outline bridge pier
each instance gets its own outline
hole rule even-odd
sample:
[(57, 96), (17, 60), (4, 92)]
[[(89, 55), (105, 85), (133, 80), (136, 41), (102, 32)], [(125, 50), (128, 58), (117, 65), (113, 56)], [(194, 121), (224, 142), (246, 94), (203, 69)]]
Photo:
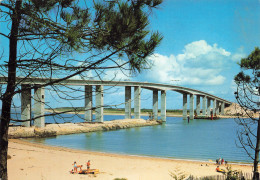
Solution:
[(22, 92), (21, 93), (21, 120), (27, 120), (29, 121), (25, 121), (21, 123), (23, 125), (21, 126), (30, 127), (31, 111), (31, 92), (30, 85), (24, 84), (22, 84), (21, 87)]
[(125, 86), (125, 119), (131, 119), (131, 86)]
[(220, 106), (219, 105), (219, 101), (217, 99), (216, 104), (216, 113), (217, 117), (219, 114), (219, 110)]
[(45, 105), (44, 94), (44, 89), (43, 87), (39, 87), (35, 89), (34, 96), (34, 117), (39, 117), (34, 120), (34, 125), (37, 127), (45, 127), (45, 119), (44, 114), (45, 110), (44, 105)]
[(97, 85), (96, 88), (96, 108), (95, 110), (96, 122), (103, 122), (103, 86), (101, 85)]
[(194, 95), (192, 94), (190, 94), (190, 111), (189, 112), (190, 120), (193, 120), (194, 118)]
[(154, 120), (158, 120), (158, 90), (153, 90), (153, 118)]
[(166, 92), (167, 91), (163, 90), (161, 92), (161, 120), (165, 122), (166, 122)]
[(90, 85), (85, 85), (85, 121), (89, 122), (93, 121), (92, 110), (92, 86)]
[(225, 103), (223, 102), (221, 102), (221, 115), (224, 115), (224, 111)]
[(210, 116), (211, 108), (211, 100), (208, 96), (207, 101), (207, 111), (206, 115), (209, 116)]
[(203, 96), (202, 109), (202, 115), (205, 116), (206, 116), (206, 103), (207, 97), (205, 96)]
[(213, 116), (215, 116), (216, 112), (216, 99), (213, 99)]
[(198, 94), (196, 97), (196, 113), (199, 117), (201, 108), (199, 107), (201, 107), (200, 102), (200, 97)]
[(141, 87), (139, 86), (135, 86), (134, 89), (134, 118), (136, 119), (140, 119), (141, 105), (141, 101), (140, 97), (141, 91)]
[(183, 120), (187, 120), (187, 95), (185, 92), (183, 95)]

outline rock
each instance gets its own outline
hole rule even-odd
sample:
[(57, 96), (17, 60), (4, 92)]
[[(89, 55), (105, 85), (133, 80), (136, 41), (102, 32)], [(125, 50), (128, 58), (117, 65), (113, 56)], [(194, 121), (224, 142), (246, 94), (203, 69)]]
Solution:
[(141, 119), (126, 119), (124, 120), (123, 120), (106, 121), (102, 123), (79, 123), (71, 124), (73, 123), (55, 124), (46, 124), (46, 127), (42, 128), (32, 127), (9, 127), (9, 138), (16, 138), (43, 137), (49, 137), (53, 136), (69, 134), (84, 133), (100, 131), (105, 131), (123, 129), (135, 127), (150, 126), (162, 124), (158, 121), (148, 121)]
[(44, 129), (46, 128), (43, 129), (39, 128), (35, 128), (34, 131), (36, 137), (47, 137), (56, 136), (57, 135), (56, 131), (49, 129)]

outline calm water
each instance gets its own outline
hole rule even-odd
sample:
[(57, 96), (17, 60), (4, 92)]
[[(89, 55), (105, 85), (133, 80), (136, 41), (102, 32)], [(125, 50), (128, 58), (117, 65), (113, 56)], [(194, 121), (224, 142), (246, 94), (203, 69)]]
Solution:
[[(60, 146), (77, 149), (106, 152), (125, 154), (151, 156), (169, 158), (187, 159), (196, 160), (203, 160), (208, 161), (209, 159), (214, 160), (221, 157), (228, 161), (239, 162), (251, 162), (249, 158), (244, 151), (236, 146), (237, 139), (236, 134), (237, 125), (233, 119), (223, 119), (211, 121), (209, 120), (192, 120), (189, 124), (181, 118), (177, 117), (167, 117), (167, 121), (166, 124), (156, 126), (126, 129), (106, 132), (98, 132), (69, 135), (64, 135), (50, 138), (36, 139), (31, 139), (30, 141), (56, 146)], [(104, 117), (105, 120), (122, 119), (125, 117), (123, 116), (108, 115)], [(79, 118), (74, 116), (74, 122), (83, 120)], [(47, 122), (52, 122), (51, 118), (47, 118)], [(147, 116), (142, 118), (147, 119)], [(65, 115), (69, 117), (71, 115)]]

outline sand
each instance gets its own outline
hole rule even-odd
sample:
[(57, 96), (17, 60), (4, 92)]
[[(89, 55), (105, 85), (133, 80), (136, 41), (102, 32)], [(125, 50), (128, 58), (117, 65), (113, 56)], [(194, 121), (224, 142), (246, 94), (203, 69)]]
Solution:
[[(162, 179), (165, 180), (172, 179), (169, 172), (183, 172), (187, 175), (191, 174), (198, 177), (210, 175), (220, 175), (215, 171), (216, 167), (215, 163), (205, 162), (200, 162), (179, 160), (165, 159), (113, 154), (96, 152), (84, 151), (69, 149), (66, 148), (49, 146), (27, 142), (17, 139), (10, 139), (9, 144), (9, 154), (12, 158), (8, 160), (8, 175), (10, 180), (35, 180), (39, 179), (54, 180), (58, 179), (67, 180), (82, 179), (105, 180), (112, 180), (116, 178), (125, 178), (128, 180), (158, 180)], [(83, 168), (86, 169), (86, 163), (89, 159), (91, 162), (91, 169), (99, 169), (100, 173), (95, 176), (93, 175), (70, 174), (69, 172), (73, 167), (72, 163), (76, 160), (78, 165), (83, 165)], [(246, 165), (232, 165), (233, 169), (241, 170), (244, 172), (252, 172), (252, 166)], [(223, 164), (221, 168), (225, 168)]]

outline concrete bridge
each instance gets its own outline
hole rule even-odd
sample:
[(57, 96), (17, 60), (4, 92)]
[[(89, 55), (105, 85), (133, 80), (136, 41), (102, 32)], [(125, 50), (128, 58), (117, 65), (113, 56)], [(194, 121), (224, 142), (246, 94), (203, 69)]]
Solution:
[[(190, 120), (194, 119), (194, 110), (198, 116), (200, 114), (202, 108), (202, 115), (209, 116), (212, 110), (215, 115), (224, 114), (224, 107), (231, 104), (231, 102), (208, 93), (193, 89), (184, 87), (171, 85), (145, 82), (117, 81), (89, 80), (68, 79), (56, 83), (56, 81), (60, 79), (36, 78), (29, 78), (17, 77), (17, 81), (21, 86), (22, 91), (21, 96), (21, 120), (27, 120), (31, 118), (31, 91), (30, 87), (33, 86), (39, 87), (34, 90), (34, 116), (39, 118), (35, 119), (34, 125), (38, 127), (44, 127), (45, 123), (44, 112), (45, 112), (44, 105), (45, 100), (44, 93), (44, 87), (40, 86), (49, 83), (54, 82), (55, 85), (78, 86), (85, 86), (85, 121), (92, 121), (92, 104), (93, 86), (96, 86), (95, 97), (96, 95), (96, 105), (95, 109), (96, 117), (96, 122), (103, 122), (103, 90), (104, 86), (121, 86), (125, 87), (125, 118), (131, 118), (131, 105), (132, 99), (131, 95), (132, 87), (134, 87), (134, 95), (133, 99), (134, 105), (134, 118), (136, 119), (140, 118), (141, 108), (141, 88), (147, 89), (152, 91), (153, 95), (152, 106), (153, 104), (153, 116), (156, 121), (158, 118), (158, 102), (159, 90), (161, 93), (161, 120), (166, 122), (166, 91), (175, 91), (181, 93), (183, 96), (183, 120), (187, 119), (187, 112), (188, 96), (190, 96), (189, 100), (190, 100), (189, 104)], [(6, 84), (8, 78), (4, 77), (0, 77), (0, 84)], [(26, 121), (21, 124), (25, 126), (30, 126), (30, 122)], [(194, 108), (194, 99), (196, 95), (196, 107)], [(211, 108), (211, 101), (213, 105)]]

